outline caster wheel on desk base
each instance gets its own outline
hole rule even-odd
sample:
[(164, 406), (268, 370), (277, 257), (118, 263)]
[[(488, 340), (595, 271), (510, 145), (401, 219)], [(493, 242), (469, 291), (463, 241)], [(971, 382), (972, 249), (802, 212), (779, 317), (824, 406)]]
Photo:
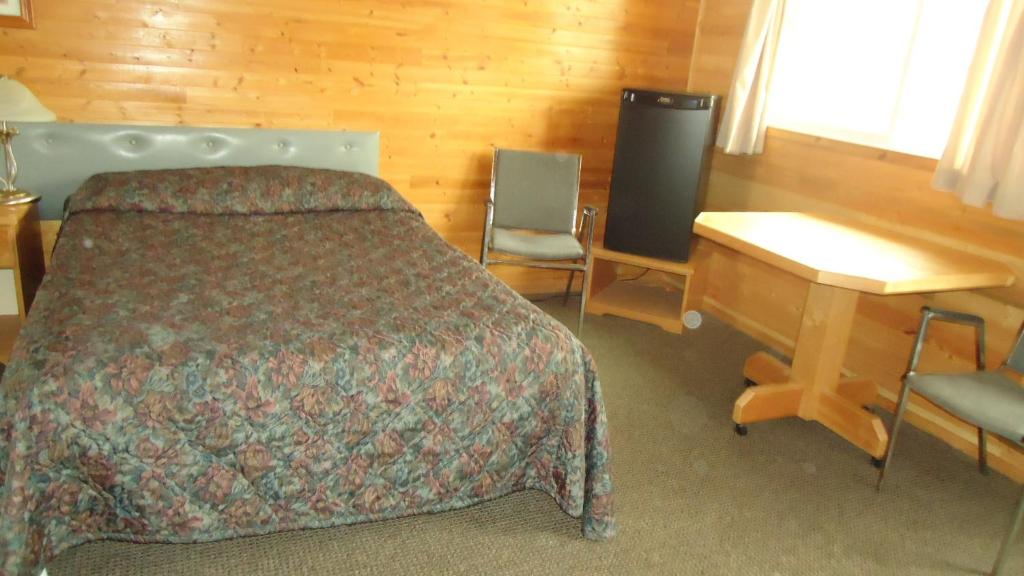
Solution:
[(734, 428), (735, 433), (740, 436), (746, 436), (748, 432), (747, 426), (742, 424), (736, 424)]
[(872, 466), (877, 469), (881, 469), (884, 464), (884, 460), (885, 459), (872, 457), (870, 460)]

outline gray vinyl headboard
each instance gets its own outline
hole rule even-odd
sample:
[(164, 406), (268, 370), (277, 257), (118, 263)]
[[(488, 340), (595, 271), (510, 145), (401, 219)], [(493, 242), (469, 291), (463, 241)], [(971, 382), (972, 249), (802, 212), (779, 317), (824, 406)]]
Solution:
[(90, 176), (99, 172), (230, 165), (241, 166), (276, 164), (355, 171), (378, 176), (380, 145), (378, 132), (315, 131), (165, 126), (101, 125), (54, 123), (23, 123), (18, 125), (22, 134), (13, 141), (19, 169), (18, 187), (40, 196), (40, 215), (42, 219), (60, 219), (65, 198)]

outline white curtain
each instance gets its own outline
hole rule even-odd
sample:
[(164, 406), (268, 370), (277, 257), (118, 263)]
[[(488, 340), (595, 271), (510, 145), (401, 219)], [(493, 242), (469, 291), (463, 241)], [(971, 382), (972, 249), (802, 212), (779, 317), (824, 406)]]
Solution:
[(716, 143), (728, 154), (754, 154), (763, 152), (766, 127), (767, 94), (771, 78), (784, 10), (785, 0), (754, 0), (744, 36)]
[(969, 71), (967, 83), (946, 149), (939, 163), (933, 182), (935, 188), (956, 193), (967, 205), (982, 206), (991, 202), (994, 214), (1005, 218), (1024, 219), (1024, 0), (991, 0), (983, 24), (978, 45)]

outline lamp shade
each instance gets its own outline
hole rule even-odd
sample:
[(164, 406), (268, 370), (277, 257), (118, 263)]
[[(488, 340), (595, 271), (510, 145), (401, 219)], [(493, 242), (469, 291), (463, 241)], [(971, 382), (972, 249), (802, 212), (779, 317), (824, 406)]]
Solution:
[(31, 91), (18, 81), (5, 77), (0, 77), (0, 121), (31, 122), (48, 122), (56, 120), (56, 115), (50, 110), (41, 104)]

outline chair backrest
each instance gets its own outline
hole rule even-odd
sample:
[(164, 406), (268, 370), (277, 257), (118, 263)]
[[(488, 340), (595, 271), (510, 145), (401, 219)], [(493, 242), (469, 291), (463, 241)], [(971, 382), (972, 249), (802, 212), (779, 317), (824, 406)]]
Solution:
[(563, 233), (574, 233), (580, 183), (581, 158), (578, 154), (533, 152), (503, 149), (496, 149), (492, 171), (491, 196), (494, 203), (493, 225), (498, 227), (527, 229)]
[(1007, 359), (1006, 364), (1011, 368), (1019, 372), (1024, 373), (1024, 331), (1023, 329), (1019, 336), (1015, 346)]

